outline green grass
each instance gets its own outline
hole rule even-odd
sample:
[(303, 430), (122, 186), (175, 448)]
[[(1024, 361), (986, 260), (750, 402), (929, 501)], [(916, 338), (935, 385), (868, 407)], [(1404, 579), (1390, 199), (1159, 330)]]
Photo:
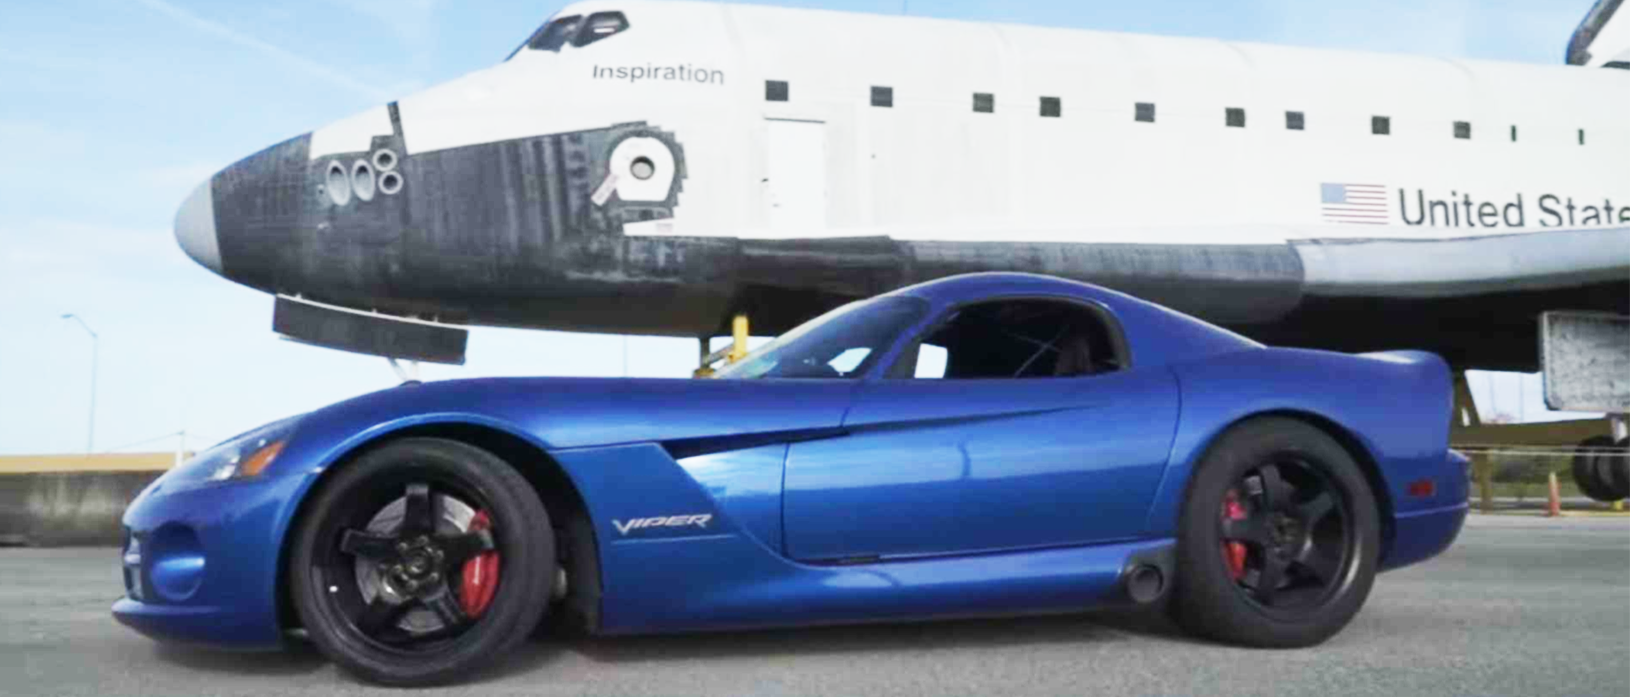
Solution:
[[(1494, 497), (1515, 497), (1519, 498), (1543, 500), (1548, 497), (1548, 485), (1543, 483), (1493, 483), (1492, 488)], [(1570, 477), (1559, 477), (1559, 492), (1562, 497), (1582, 496), (1577, 487)], [(1480, 494), (1480, 488), (1474, 483), (1472, 487), (1472, 496), (1475, 500)]]

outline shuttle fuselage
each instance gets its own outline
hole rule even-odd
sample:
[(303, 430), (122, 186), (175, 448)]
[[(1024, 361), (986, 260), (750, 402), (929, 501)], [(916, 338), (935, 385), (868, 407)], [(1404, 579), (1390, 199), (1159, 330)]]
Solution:
[(1437, 350), (1464, 366), (1529, 366), (1534, 361), (1533, 312), (1560, 306), (1630, 312), (1630, 71), (1446, 60), (1084, 31), (735, 5), (594, 1), (568, 5), (503, 63), (275, 145), (218, 173), (183, 206), (176, 232), (191, 256), (230, 279), (283, 296), (437, 322), (679, 335), (712, 333), (731, 312), (750, 311), (764, 330), (778, 331), (838, 301), (952, 273), (988, 270), (1045, 272), (1115, 287), (1279, 343), (1359, 350), (1407, 345)]

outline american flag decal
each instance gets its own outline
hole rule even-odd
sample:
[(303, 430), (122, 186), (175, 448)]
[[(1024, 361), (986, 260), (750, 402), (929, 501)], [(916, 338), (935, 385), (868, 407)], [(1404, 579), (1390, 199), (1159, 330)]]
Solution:
[(1385, 225), (1389, 223), (1390, 215), (1385, 185), (1371, 184), (1321, 183), (1321, 198), (1323, 221), (1331, 223)]

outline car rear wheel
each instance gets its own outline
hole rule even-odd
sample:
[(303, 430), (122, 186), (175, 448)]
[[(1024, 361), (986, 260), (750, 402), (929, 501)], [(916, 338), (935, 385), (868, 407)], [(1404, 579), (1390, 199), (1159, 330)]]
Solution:
[(442, 683), (465, 677), (530, 634), (545, 612), (555, 571), (554, 541), (547, 513), (526, 480), (497, 456), (466, 444), (437, 439), (407, 439), (388, 444), (347, 465), (322, 486), (299, 525), (289, 564), (293, 604), (312, 641), (332, 660), (363, 679), (387, 685), (412, 686)]
[(1179, 623), (1193, 633), (1226, 642), (1263, 647), (1300, 647), (1318, 644), (1341, 630), (1361, 608), (1373, 583), (1379, 554), (1379, 516), (1374, 498), (1359, 466), (1342, 446), (1324, 432), (1305, 422), (1284, 418), (1262, 418), (1242, 423), (1221, 436), (1196, 468), (1183, 511), (1178, 545), (1179, 565), (1171, 611)]

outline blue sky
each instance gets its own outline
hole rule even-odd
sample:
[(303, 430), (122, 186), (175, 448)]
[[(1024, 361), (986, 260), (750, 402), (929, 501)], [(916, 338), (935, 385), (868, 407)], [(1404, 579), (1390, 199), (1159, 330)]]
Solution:
[[(211, 441), (275, 418), (396, 383), (384, 361), (281, 342), (270, 331), (271, 298), (218, 278), (185, 258), (169, 231), (176, 206), (195, 185), (229, 163), (273, 142), (498, 61), (561, 3), (514, 0), (287, 0), (261, 3), (215, 0), (61, 0), (9, 4), (0, 25), (0, 225), (0, 453), (74, 452), (85, 449), (91, 342), (78, 325), (59, 319), (65, 311), (80, 314), (101, 336), (96, 449), (164, 450), (176, 442), (161, 436), (183, 429)], [(1341, 48), (1558, 64), (1569, 36), (1591, 4), (1588, 0), (1199, 0), (1006, 2), (961, 0), (909, 0), (910, 14)], [(693, 365), (697, 349), (691, 340), (478, 329), (473, 333), (466, 367), (426, 366), (426, 379), (499, 375), (624, 375), (684, 376)], [(1538, 379), (1506, 376), (1474, 379), (1480, 399), (1494, 393), (1503, 412), (1543, 412)], [(839, 0), (778, 4), (887, 13), (900, 12), (903, 3)]]

